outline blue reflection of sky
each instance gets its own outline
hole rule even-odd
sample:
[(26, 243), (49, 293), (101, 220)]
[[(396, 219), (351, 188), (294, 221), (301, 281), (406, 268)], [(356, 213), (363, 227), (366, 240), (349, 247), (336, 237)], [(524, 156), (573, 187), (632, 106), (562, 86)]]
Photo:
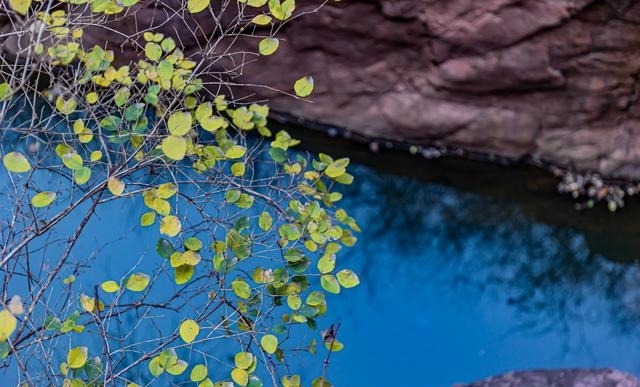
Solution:
[(335, 357), (330, 367), (332, 381), (340, 386), (449, 386), (457, 382), (468, 382), (511, 370), (571, 367), (615, 367), (640, 375), (640, 348), (636, 286), (629, 282), (621, 286), (624, 277), (636, 278), (638, 267), (613, 264), (590, 253), (580, 233), (531, 222), (520, 214), (517, 207), (442, 187), (394, 177), (380, 176), (364, 168), (358, 170), (355, 186), (348, 195), (346, 208), (354, 208), (365, 231), (358, 245), (344, 261), (362, 272), (363, 285), (332, 303), (334, 318), (342, 321), (341, 335), (347, 343), (346, 349)]
[[(580, 232), (532, 222), (522, 215), (517, 206), (435, 185), (397, 177), (381, 176), (364, 167), (357, 167), (355, 185), (346, 191), (344, 207), (354, 214), (364, 230), (356, 247), (343, 254), (337, 266), (352, 268), (360, 274), (362, 283), (360, 287), (329, 297), (329, 315), (319, 326), (340, 321), (339, 338), (347, 345), (343, 351), (332, 355), (328, 375), (334, 385), (354, 387), (413, 386), (449, 386), (456, 382), (467, 382), (510, 370), (569, 367), (615, 367), (640, 375), (640, 337), (638, 328), (640, 319), (640, 292), (636, 291), (640, 271), (636, 265), (615, 264), (591, 253)], [(157, 230), (135, 228), (139, 215), (132, 200), (118, 200), (102, 208), (87, 226), (87, 238), (74, 251), (89, 258), (89, 266), (81, 268), (78, 286), (107, 278), (120, 278), (138, 264), (136, 270), (151, 271), (157, 266), (157, 259), (141, 259), (149, 254), (157, 258), (153, 249), (157, 235)], [(77, 220), (72, 219), (53, 236), (63, 238)], [(318, 363), (304, 358), (302, 365), (316, 369)], [(49, 256), (60, 256), (53, 249)]]

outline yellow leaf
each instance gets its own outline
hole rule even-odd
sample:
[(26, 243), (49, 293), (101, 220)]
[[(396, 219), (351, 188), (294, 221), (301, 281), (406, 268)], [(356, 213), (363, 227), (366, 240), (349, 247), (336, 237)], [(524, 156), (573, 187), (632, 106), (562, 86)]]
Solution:
[(233, 145), (226, 150), (225, 155), (227, 157), (231, 159), (235, 159), (240, 158), (245, 154), (247, 149), (245, 147), (238, 145)]
[(104, 291), (108, 293), (112, 293), (116, 292), (120, 289), (119, 284), (112, 280), (107, 280), (109, 281), (104, 281), (101, 285), (101, 287)]
[(30, 0), (9, 0), (9, 4), (10, 8), (14, 10), (16, 12), (22, 15), (26, 15), (31, 5), (32, 1)]
[(197, 13), (202, 11), (208, 7), (210, 2), (210, 0), (188, 0), (187, 3), (187, 10), (191, 13)]
[(183, 136), (187, 134), (191, 130), (193, 123), (191, 114), (188, 112), (174, 112), (169, 118), (167, 122), (167, 127), (170, 133), (175, 136)]
[(13, 333), (16, 328), (17, 324), (17, 320), (13, 314), (9, 311), (4, 309), (0, 311), (0, 342), (3, 342), (7, 340), (9, 336)]
[(147, 274), (138, 272), (131, 275), (126, 281), (125, 286), (128, 290), (139, 292), (144, 290), (148, 285), (150, 281), (150, 277)]
[(98, 150), (94, 151), (92, 151), (90, 155), (90, 161), (95, 162), (101, 160), (102, 156), (102, 152)]
[(262, 26), (267, 25), (271, 22), (272, 18), (270, 16), (263, 14), (259, 15), (258, 15), (253, 18), (252, 21), (254, 24)]
[(164, 154), (169, 158), (177, 161), (181, 160), (185, 157), (187, 149), (187, 142), (185, 138), (181, 136), (169, 135), (162, 141), (161, 148)]
[(157, 188), (156, 196), (162, 199), (168, 199), (170, 198), (178, 192), (178, 190), (177, 186), (173, 183), (166, 183), (159, 185)]
[(181, 230), (181, 223), (178, 217), (170, 215), (163, 218), (160, 223), (160, 232), (168, 236), (172, 237), (178, 234)]
[(27, 172), (32, 168), (28, 160), (22, 153), (18, 152), (11, 152), (4, 155), (3, 162), (6, 168), (11, 172), (18, 173), (22, 173)]
[(86, 363), (88, 355), (88, 347), (75, 347), (68, 352), (67, 359), (67, 363), (70, 368), (75, 369), (82, 368)]
[(314, 87), (314, 81), (312, 77), (308, 76), (299, 79), (295, 82), (294, 86), (294, 90), (297, 96), (301, 97), (305, 97), (309, 96), (312, 92)]
[(243, 387), (247, 385), (248, 383), (248, 374), (246, 370), (238, 368), (234, 368), (231, 373), (231, 376), (234, 382)]
[(80, 297), (80, 303), (83, 310), (90, 313), (95, 313), (98, 311), (103, 311), (104, 309), (104, 304), (99, 300), (95, 300), (95, 299), (84, 294), (83, 293)]
[(37, 208), (45, 207), (51, 204), (55, 199), (57, 195), (55, 192), (41, 192), (32, 197), (31, 202), (32, 205)]
[(183, 341), (187, 343), (191, 343), (195, 339), (199, 332), (200, 328), (196, 321), (189, 319), (182, 322), (179, 328), (179, 334)]
[(125, 188), (125, 185), (121, 180), (116, 177), (111, 177), (109, 178), (108, 183), (108, 188), (111, 193), (115, 196), (121, 196)]
[(278, 49), (279, 45), (279, 40), (275, 38), (265, 38), (260, 41), (259, 46), (259, 53), (264, 56), (268, 56), (271, 55)]

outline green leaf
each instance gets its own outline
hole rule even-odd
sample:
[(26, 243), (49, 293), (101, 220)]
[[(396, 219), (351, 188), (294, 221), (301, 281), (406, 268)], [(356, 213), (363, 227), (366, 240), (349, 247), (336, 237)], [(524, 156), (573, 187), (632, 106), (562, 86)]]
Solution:
[(159, 376), (165, 371), (165, 365), (164, 361), (159, 357), (161, 356), (157, 356), (152, 358), (149, 364), (149, 370), (152, 375), (153, 376), (157, 378)]
[(254, 357), (252, 353), (248, 352), (240, 352), (235, 355), (234, 360), (235, 366), (238, 368), (245, 370), (250, 368), (254, 361)]
[(232, 288), (235, 294), (239, 297), (243, 299), (247, 299), (249, 298), (251, 294), (251, 290), (249, 285), (244, 281), (243, 280), (238, 278), (232, 282)]
[(22, 153), (14, 151), (6, 154), (3, 158), (3, 163), (6, 168), (11, 172), (18, 173), (22, 173), (27, 172), (32, 168), (28, 160)]
[(22, 15), (26, 15), (28, 11), (31, 6), (32, 1), (30, 0), (9, 0), (9, 5), (11, 9), (18, 13)]
[(282, 237), (285, 238), (290, 241), (294, 241), (299, 239), (301, 235), (300, 229), (299, 229), (297, 225), (288, 223), (283, 225), (279, 228), (279, 232)]
[(186, 283), (190, 280), (193, 275), (195, 271), (194, 266), (186, 264), (175, 268), (174, 280), (177, 285), (181, 285)]
[(156, 43), (152, 42), (148, 42), (145, 46), (145, 54), (147, 58), (153, 61), (157, 61), (161, 58), (162, 54), (162, 50), (161, 46)]
[(335, 266), (335, 261), (336, 259), (334, 254), (326, 254), (318, 260), (317, 267), (318, 269), (321, 274), (325, 274), (329, 273), (334, 270)]
[(340, 285), (345, 288), (351, 288), (357, 286), (360, 282), (358, 277), (353, 271), (346, 269), (337, 272), (337, 279)]
[(247, 150), (245, 147), (238, 145), (233, 145), (226, 150), (225, 155), (228, 158), (232, 159), (236, 159), (240, 158), (245, 155), (245, 154)]
[(199, 382), (203, 380), (207, 377), (208, 372), (207, 367), (203, 364), (196, 364), (198, 365), (194, 366), (190, 374), (190, 380), (194, 382)]
[(344, 347), (344, 345), (336, 339), (334, 338), (329, 340), (324, 343), (326, 348), (331, 351), (333, 352), (337, 352), (341, 351)]
[(202, 241), (199, 239), (195, 237), (190, 237), (184, 241), (184, 247), (189, 250), (196, 251), (198, 251), (202, 249), (203, 245)]
[(170, 374), (175, 376), (180, 375), (187, 369), (188, 365), (188, 363), (182, 360), (177, 360), (176, 362), (167, 367), (166, 371)]
[(87, 360), (88, 356), (88, 348), (83, 346), (79, 346), (81, 347), (76, 347), (71, 349), (68, 353), (67, 358), (67, 363), (70, 368), (75, 369), (82, 368), (85, 364)]
[(225, 200), (229, 203), (233, 203), (237, 202), (241, 195), (241, 191), (236, 189), (231, 189), (225, 192)]
[(276, 350), (278, 345), (278, 339), (275, 335), (267, 334), (262, 337), (260, 342), (262, 347), (267, 353), (271, 354), (275, 353)]
[(187, 3), (187, 8), (188, 12), (193, 13), (198, 13), (202, 11), (208, 7), (210, 3), (210, 0), (188, 0)]
[(174, 112), (169, 118), (167, 122), (167, 127), (170, 133), (175, 136), (183, 136), (187, 134), (191, 129), (193, 125), (191, 114), (187, 112)]
[(265, 38), (260, 41), (259, 46), (259, 53), (264, 56), (268, 56), (271, 55), (278, 49), (279, 45), (279, 41), (278, 39), (269, 37), (270, 38)]
[(294, 90), (297, 96), (301, 97), (305, 97), (309, 96), (312, 92), (314, 87), (314, 81), (312, 77), (308, 76), (299, 79), (295, 82), (294, 86)]
[(81, 185), (87, 183), (91, 176), (91, 169), (85, 166), (79, 168), (74, 170), (73, 173), (74, 178), (77, 184)]
[(187, 319), (180, 324), (179, 331), (180, 336), (185, 343), (191, 343), (197, 336), (200, 330), (200, 328), (197, 322), (191, 319)]
[(252, 21), (254, 24), (262, 26), (267, 25), (272, 21), (272, 18), (270, 16), (263, 14), (259, 15), (258, 15), (253, 18)]
[(10, 98), (13, 92), (9, 84), (5, 82), (4, 83), (0, 83), (0, 101), (2, 101), (6, 100)]
[(264, 231), (266, 231), (270, 230), (272, 225), (273, 221), (272, 217), (270, 213), (266, 211), (263, 211), (260, 216), (258, 221), (260, 229)]
[(83, 161), (82, 157), (78, 154), (74, 152), (68, 152), (66, 153), (65, 153), (60, 156), (63, 163), (66, 167), (72, 170), (80, 169), (83, 165)]
[(161, 43), (161, 48), (167, 53), (172, 51), (176, 48), (176, 44), (174, 39), (170, 37), (163, 39), (163, 41)]
[(287, 305), (293, 310), (299, 310), (302, 304), (301, 298), (297, 295), (289, 295), (287, 298)]
[(171, 256), (175, 250), (171, 242), (163, 238), (159, 238), (158, 242), (156, 244), (156, 250), (159, 255), (163, 258), (166, 259), (170, 259)]
[(164, 154), (170, 159), (178, 161), (184, 159), (187, 149), (187, 143), (185, 138), (181, 136), (169, 135), (162, 141), (161, 148)]
[(320, 279), (322, 288), (327, 291), (334, 294), (339, 294), (340, 292), (340, 286), (335, 276), (328, 274), (323, 274)]
[(155, 222), (156, 214), (154, 211), (150, 211), (145, 213), (141, 216), (140, 221), (141, 226), (146, 227), (151, 225)]
[(31, 199), (31, 203), (34, 207), (38, 208), (45, 207), (51, 204), (55, 199), (57, 195), (55, 192), (51, 192), (47, 191), (48, 192), (41, 192), (37, 194)]
[(315, 306), (320, 305), (325, 302), (325, 294), (319, 291), (313, 291), (307, 296), (306, 303), (307, 304), (311, 306)]
[(138, 272), (128, 277), (125, 283), (125, 288), (131, 291), (140, 292), (146, 289), (146, 288), (150, 282), (150, 276), (144, 273)]

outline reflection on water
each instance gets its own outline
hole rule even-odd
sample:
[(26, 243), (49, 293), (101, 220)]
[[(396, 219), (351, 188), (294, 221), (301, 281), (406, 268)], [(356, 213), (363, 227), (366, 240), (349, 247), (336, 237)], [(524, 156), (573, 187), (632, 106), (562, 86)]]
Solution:
[[(492, 194), (513, 189), (514, 180), (492, 181), (492, 191), (481, 194), (412, 179), (379, 174), (370, 168), (354, 166), (355, 184), (346, 190), (343, 206), (356, 217), (364, 230), (359, 242), (338, 264), (357, 270), (363, 282), (361, 286), (329, 299), (329, 316), (324, 322), (341, 322), (339, 336), (347, 348), (331, 357), (328, 377), (338, 387), (418, 386), (435, 387), (464, 382), (515, 369), (571, 367), (615, 367), (640, 375), (640, 267), (635, 263), (619, 263), (607, 254), (612, 249), (613, 258), (634, 256), (633, 244), (610, 243), (617, 237), (636, 234), (630, 227), (619, 232), (603, 232), (611, 218), (579, 228), (581, 216), (565, 201), (564, 223), (545, 221), (558, 218), (558, 214), (532, 211), (533, 203)], [(91, 263), (94, 254), (100, 254), (101, 260), (120, 262), (127, 256), (131, 264), (78, 268), (84, 278), (119, 278), (143, 256), (154, 253), (147, 248), (155, 243), (156, 233), (134, 227), (112, 227), (118, 231), (106, 236), (104, 228), (130, 218), (135, 224), (138, 215), (130, 210), (135, 203), (117, 201), (86, 226), (95, 238), (76, 250), (76, 254), (85, 254)], [(63, 233), (46, 242), (65, 239)], [(604, 241), (594, 248), (596, 240)], [(49, 248), (52, 257), (59, 256)]]
[(520, 205), (411, 179), (379, 175), (366, 168), (359, 168), (353, 188), (345, 195), (354, 214), (365, 229), (358, 247), (348, 259), (362, 274), (364, 285), (355, 296), (341, 304), (337, 317), (341, 318), (345, 327), (342, 333), (351, 346), (336, 358), (333, 371), (343, 385), (358, 386), (407, 385), (442, 386), (480, 378), (513, 369), (531, 368), (612, 366), (640, 375), (640, 267), (636, 264), (620, 264), (592, 251), (582, 232), (571, 228), (545, 225), (526, 216)]

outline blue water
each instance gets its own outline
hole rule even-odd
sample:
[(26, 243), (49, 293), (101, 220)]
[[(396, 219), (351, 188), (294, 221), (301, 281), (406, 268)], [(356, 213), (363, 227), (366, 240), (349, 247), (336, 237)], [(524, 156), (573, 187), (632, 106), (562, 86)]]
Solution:
[[(356, 177), (354, 185), (345, 190), (344, 205), (364, 229), (357, 245), (341, 256), (338, 267), (350, 267), (360, 275), (362, 285), (329, 298), (329, 314), (321, 322), (322, 326), (340, 322), (339, 339), (347, 345), (344, 350), (331, 356), (327, 377), (337, 386), (352, 387), (416, 386), (436, 387), (471, 381), (511, 370), (570, 367), (615, 367), (640, 376), (640, 267), (633, 263), (616, 263), (607, 259), (606, 254), (593, 252), (583, 233), (577, 229), (548, 225), (528, 218), (518, 204), (413, 179), (381, 174), (367, 167), (356, 166), (353, 172)], [(88, 224), (87, 232), (94, 237), (76, 249), (75, 254), (89, 259), (90, 266), (80, 268), (79, 285), (92, 279), (120, 278), (135, 264), (152, 255), (157, 230), (140, 230), (122, 220), (137, 222), (136, 202), (122, 199), (112, 203)], [(302, 364), (316, 371), (323, 358), (305, 359)], [(69, 225), (63, 225), (56, 237), (63, 238), (79, 219), (71, 219)], [(13, 377), (4, 373), (4, 383), (11, 383)], [(98, 262), (112, 262), (104, 267)]]
[(599, 254), (592, 253), (580, 231), (546, 225), (527, 218), (517, 205), (445, 187), (392, 176), (383, 176), (361, 167), (347, 207), (356, 209), (358, 219), (366, 228), (358, 246), (348, 258), (364, 277), (363, 285), (340, 301), (334, 318), (342, 320), (342, 333), (350, 346), (336, 356), (331, 366), (333, 381), (342, 386), (449, 386), (457, 382), (468, 382), (511, 370), (570, 367), (614, 367), (640, 375), (640, 301), (638, 264), (614, 264)]

